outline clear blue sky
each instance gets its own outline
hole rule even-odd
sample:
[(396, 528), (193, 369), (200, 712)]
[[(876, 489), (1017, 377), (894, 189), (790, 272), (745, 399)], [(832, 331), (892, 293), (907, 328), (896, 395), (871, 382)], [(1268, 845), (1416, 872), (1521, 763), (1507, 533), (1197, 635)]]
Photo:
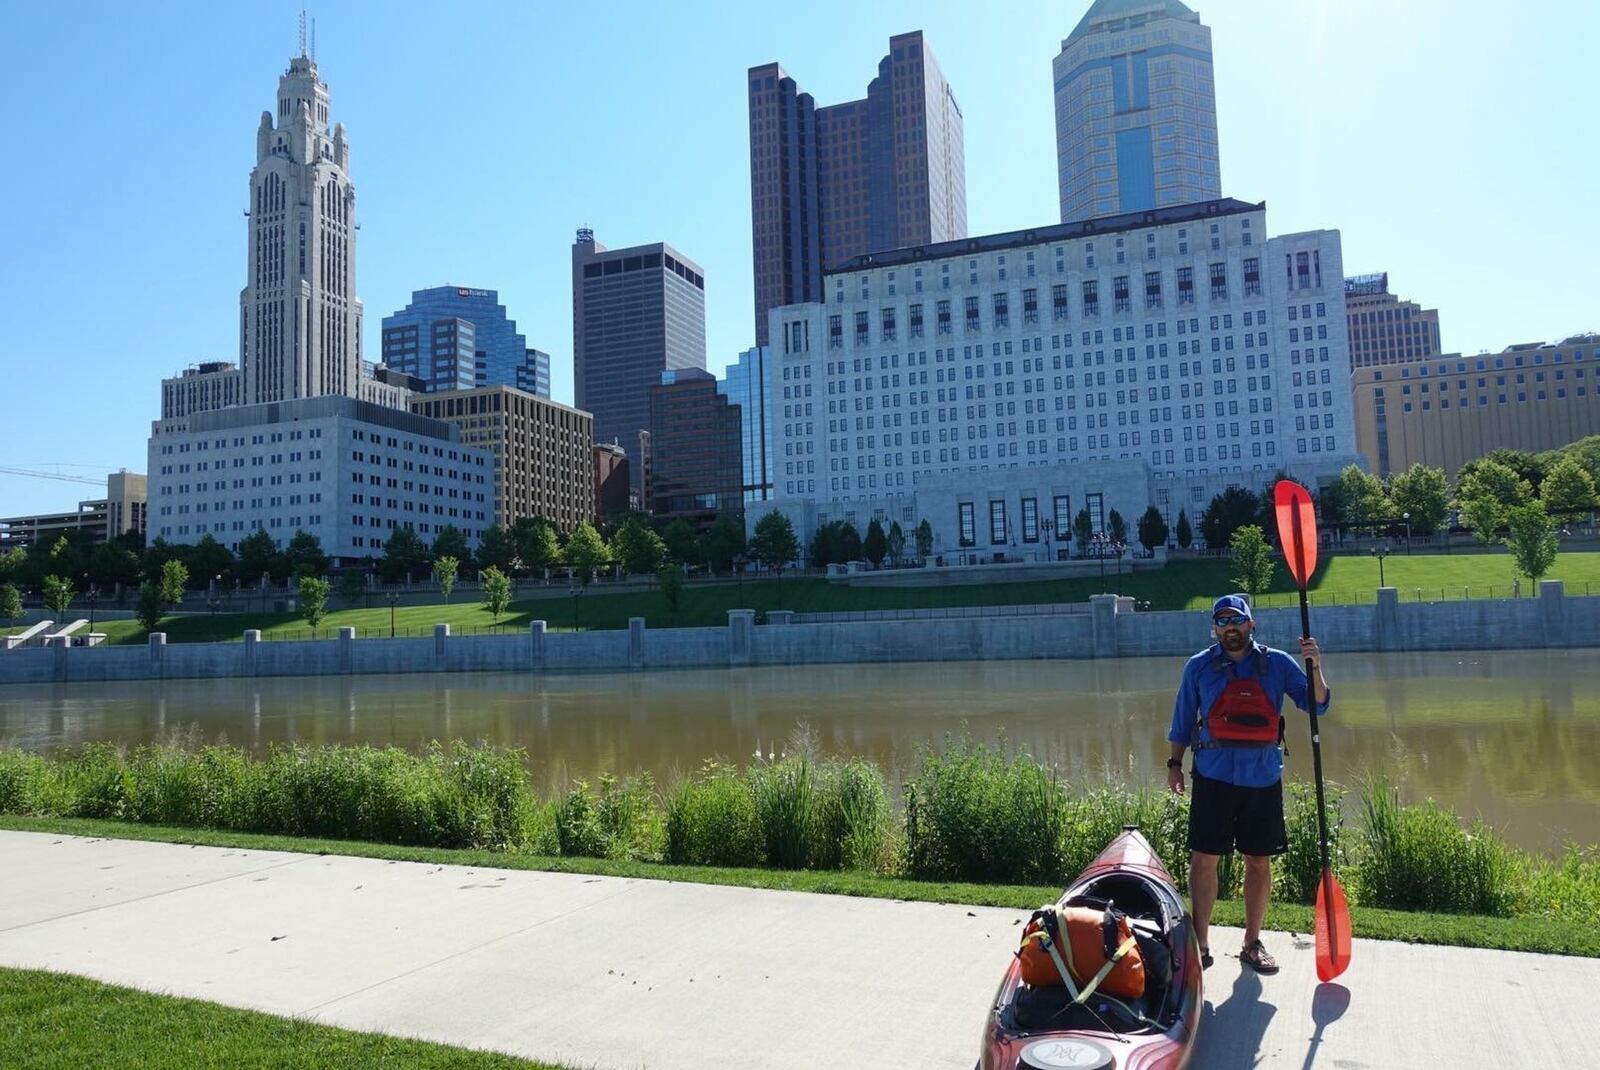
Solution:
[[(969, 232), (977, 235), (1058, 221), (1051, 61), (1088, 1), (969, 3), (686, 3), (335, 3), (316, 6), (317, 57), (336, 119), (348, 127), (361, 230), (357, 267), (368, 357), (378, 354), (380, 323), (418, 288), (449, 283), (497, 289), (531, 344), (552, 353), (555, 397), (572, 400), (569, 243), (582, 224), (611, 246), (667, 239), (706, 268), (709, 365), (716, 372), (753, 341), (745, 69), (775, 59), (822, 105), (862, 96), (892, 33), (923, 28), (964, 110)], [(1224, 193), (1267, 204), (1270, 232), (1338, 227), (1349, 272), (1388, 270), (1396, 292), (1440, 310), (1445, 349), (1471, 352), (1600, 328), (1594, 255), (1600, 246), (1600, 138), (1591, 46), (1600, 38), (1600, 4), (1549, 0), (1222, 0), (1194, 5), (1213, 31)], [(95, 3), (72, 8), (11, 4), (6, 17), (9, 150), (0, 182), (0, 362), (5, 431), (0, 466), (83, 465), (70, 471), (145, 470), (148, 423), (159, 414), (159, 379), (195, 361), (237, 358), (238, 292), (245, 282), (247, 182), (259, 113), (272, 107), (278, 76), (295, 50), (299, 4)], [(0, 515), (68, 507), (93, 488), (0, 474)]]

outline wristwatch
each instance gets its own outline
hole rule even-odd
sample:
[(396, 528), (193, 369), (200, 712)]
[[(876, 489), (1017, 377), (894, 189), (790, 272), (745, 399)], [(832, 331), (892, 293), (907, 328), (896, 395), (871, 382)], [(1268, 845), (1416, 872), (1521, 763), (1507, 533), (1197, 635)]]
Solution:
[(1172, 769), (1177, 769), (1181, 770), (1182, 766), (1182, 761), (1178, 758), (1173, 758), (1169, 757), (1166, 762), (1167, 768)]

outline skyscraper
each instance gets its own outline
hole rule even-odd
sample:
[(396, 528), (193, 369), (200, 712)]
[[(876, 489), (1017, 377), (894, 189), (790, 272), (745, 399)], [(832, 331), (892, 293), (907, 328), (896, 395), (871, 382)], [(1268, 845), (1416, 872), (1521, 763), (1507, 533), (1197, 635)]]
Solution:
[(383, 319), (382, 363), (422, 379), (431, 391), (504, 385), (549, 398), (549, 354), (529, 347), (494, 290), (451, 286), (414, 291), (409, 306)]
[(357, 396), (360, 381), (362, 305), (355, 292), (355, 192), (349, 177), (349, 146), (342, 123), (329, 128), (329, 95), (313, 60), (302, 52), (280, 77), (276, 113), (263, 111), (257, 133), (257, 163), (250, 176), (248, 280), (240, 299), (241, 360), (246, 405), (328, 394)]
[(930, 48), (918, 31), (894, 36), (864, 99), (821, 108), (774, 62), (748, 70), (756, 339), (759, 346), (767, 344), (769, 308), (820, 299), (821, 271), (862, 253), (966, 237), (963, 116)]
[[(632, 453), (649, 423), (649, 390), (666, 370), (706, 368), (704, 281), (702, 270), (664, 242), (608, 251), (587, 228), (579, 230), (572, 249), (573, 287), (574, 378), (576, 407), (594, 415), (593, 441), (619, 443)], [(646, 465), (632, 462), (629, 475), (635, 492), (639, 492)]]
[(718, 382), (717, 390), (739, 408), (741, 425), (741, 453), (745, 504), (767, 500), (773, 497), (774, 429), (767, 419), (767, 363), (770, 356), (770, 347), (753, 347), (739, 354), (737, 361), (727, 366), (723, 380)]
[(743, 478), (740, 453), (741, 410), (722, 393), (714, 376), (701, 369), (668, 370), (648, 391), (651, 485), (647, 508), (657, 517), (688, 519), (705, 526), (722, 514), (743, 515)]
[(1439, 356), (1441, 351), (1438, 310), (1425, 310), (1415, 302), (1402, 299), (1389, 291), (1387, 272), (1346, 278), (1344, 284), (1352, 368), (1392, 364)]
[(1053, 64), (1061, 218), (1062, 223), (1216, 199), (1221, 196), (1216, 110), (1210, 31), (1181, 0), (1095, 0), (1055, 56)]

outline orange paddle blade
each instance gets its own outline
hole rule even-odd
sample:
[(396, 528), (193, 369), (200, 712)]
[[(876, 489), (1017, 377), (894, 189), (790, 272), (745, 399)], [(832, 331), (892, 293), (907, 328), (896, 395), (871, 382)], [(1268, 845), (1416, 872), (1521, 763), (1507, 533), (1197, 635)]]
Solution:
[(1347, 970), (1351, 957), (1351, 939), (1348, 911), (1344, 891), (1330, 870), (1325, 869), (1319, 885), (1316, 903), (1316, 924), (1315, 941), (1317, 974), (1320, 981), (1329, 982)]
[(1314, 510), (1309, 493), (1301, 484), (1285, 479), (1277, 482), (1274, 489), (1274, 501), (1277, 529), (1286, 564), (1298, 587), (1306, 589), (1317, 562), (1317, 542)]

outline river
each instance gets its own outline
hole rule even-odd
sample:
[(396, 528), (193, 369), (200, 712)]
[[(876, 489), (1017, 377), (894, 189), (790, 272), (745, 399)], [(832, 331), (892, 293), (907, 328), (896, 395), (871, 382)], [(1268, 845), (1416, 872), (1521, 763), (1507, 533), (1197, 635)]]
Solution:
[[(578, 776), (648, 770), (666, 784), (711, 756), (744, 761), (758, 751), (781, 752), (798, 723), (809, 724), (825, 753), (866, 756), (879, 762), (897, 783), (921, 748), (963, 732), (987, 741), (999, 734), (1081, 782), (1161, 785), (1179, 658), (1109, 660), (838, 665), (604, 675), (455, 674), (0, 686), (0, 740), (39, 750), (104, 740), (136, 745), (180, 730), (261, 750), (275, 742), (373, 743), (415, 748), (432, 739), (465, 738), (526, 748), (535, 783), (546, 794)], [(1587, 650), (1330, 656), (1327, 665), (1335, 701), (1323, 734), (1326, 775), (1351, 785), (1374, 772), (1390, 775), (1408, 801), (1431, 797), (1467, 816), (1481, 816), (1516, 845), (1551, 854), (1566, 840), (1600, 843), (1600, 660)], [(1311, 777), (1307, 719), (1296, 712), (1289, 718), (1290, 776)]]

